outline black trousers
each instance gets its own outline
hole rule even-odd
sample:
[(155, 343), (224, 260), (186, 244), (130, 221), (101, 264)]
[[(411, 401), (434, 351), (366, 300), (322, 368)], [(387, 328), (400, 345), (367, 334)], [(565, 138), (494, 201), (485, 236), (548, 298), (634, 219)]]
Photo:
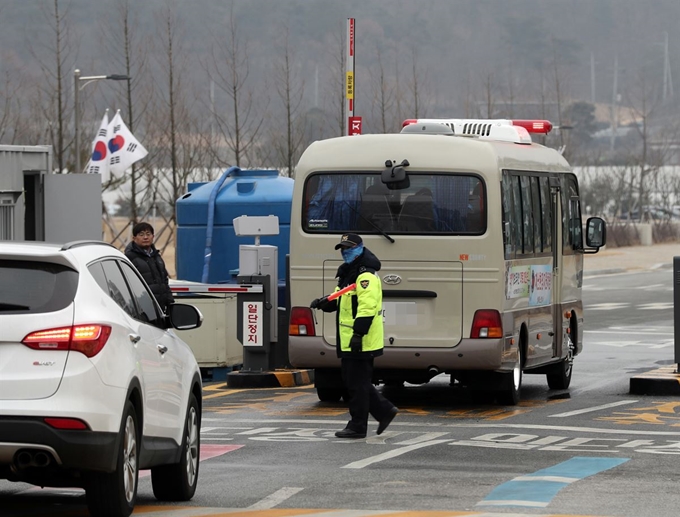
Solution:
[(370, 356), (364, 357), (342, 357), (341, 362), (342, 379), (350, 399), (348, 403), (351, 418), (346, 427), (358, 433), (366, 434), (369, 414), (378, 421), (389, 415), (395, 406), (380, 393), (372, 383), (373, 365), (374, 358)]

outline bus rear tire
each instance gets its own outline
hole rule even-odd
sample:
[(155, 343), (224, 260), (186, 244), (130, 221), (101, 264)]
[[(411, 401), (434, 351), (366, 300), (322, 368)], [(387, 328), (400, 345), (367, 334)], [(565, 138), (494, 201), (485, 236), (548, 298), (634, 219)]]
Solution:
[(567, 356), (564, 360), (560, 362), (555, 373), (547, 374), (547, 382), (550, 389), (560, 390), (569, 388), (573, 371), (573, 362), (575, 346), (571, 338), (570, 334), (566, 334)]
[(503, 374), (503, 379), (502, 379), (504, 386), (497, 394), (497, 401), (502, 405), (517, 405), (520, 401), (520, 394), (523, 374), (522, 370), (523, 362), (523, 347), (521, 342), (518, 351), (518, 359), (514, 367), (512, 372)]

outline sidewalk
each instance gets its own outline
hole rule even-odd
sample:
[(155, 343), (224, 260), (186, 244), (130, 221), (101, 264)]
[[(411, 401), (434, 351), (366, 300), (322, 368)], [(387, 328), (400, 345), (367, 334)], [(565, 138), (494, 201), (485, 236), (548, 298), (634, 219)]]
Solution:
[(627, 271), (644, 270), (663, 268), (671, 268), (675, 256), (680, 256), (680, 243), (662, 243), (649, 246), (637, 246), (608, 248), (602, 249), (597, 254), (585, 254), (584, 259), (584, 276), (590, 276), (611, 273), (619, 273)]

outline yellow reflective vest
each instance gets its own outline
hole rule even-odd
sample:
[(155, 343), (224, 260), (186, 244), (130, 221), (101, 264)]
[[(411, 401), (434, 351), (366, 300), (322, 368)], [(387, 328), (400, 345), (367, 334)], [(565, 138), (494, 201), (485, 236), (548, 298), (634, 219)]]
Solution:
[(362, 352), (371, 352), (382, 351), (384, 344), (384, 336), (382, 312), (382, 290), (379, 277), (371, 272), (365, 271), (357, 276), (355, 290), (340, 296), (338, 304), (338, 330), (341, 352), (350, 352), (350, 341), (354, 333), (354, 324), (356, 319), (362, 317), (373, 317), (369, 330), (362, 338)]

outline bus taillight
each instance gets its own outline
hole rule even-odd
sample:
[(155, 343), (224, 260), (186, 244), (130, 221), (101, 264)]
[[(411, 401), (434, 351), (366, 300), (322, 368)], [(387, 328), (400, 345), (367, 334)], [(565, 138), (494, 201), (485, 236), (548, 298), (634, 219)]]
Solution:
[(502, 324), (500, 314), (497, 310), (483, 309), (485, 310), (477, 310), (474, 316), (470, 338), (501, 338), (503, 334)]
[(289, 335), (306, 336), (315, 336), (315, 329), (314, 320), (312, 312), (312, 309), (305, 307), (293, 307), (291, 311), (289, 330)]

